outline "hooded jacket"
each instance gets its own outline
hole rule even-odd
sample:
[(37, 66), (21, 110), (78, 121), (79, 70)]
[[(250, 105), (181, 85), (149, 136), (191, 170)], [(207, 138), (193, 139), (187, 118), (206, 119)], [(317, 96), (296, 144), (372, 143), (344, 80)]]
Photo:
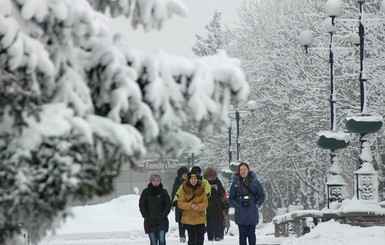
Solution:
[(172, 188), (172, 192), (171, 196), (172, 206), (176, 207), (175, 208), (175, 221), (179, 223), (181, 223), (182, 211), (177, 205), (177, 202), (179, 197), (179, 193), (177, 194), (178, 189), (179, 189), (182, 184), (184, 180), (179, 177), (176, 177)]
[[(182, 184), (184, 180), (183, 181), (182, 176), (185, 172), (186, 174), (189, 172), (187, 167), (183, 166), (177, 170), (177, 177), (176, 177), (172, 188), (171, 197), (171, 201), (173, 202), (173, 206), (175, 206), (178, 204), (176, 203), (179, 196), (179, 192), (177, 196), (176, 195), (179, 188)], [(175, 201), (175, 205), (174, 203)]]
[[(195, 186), (192, 186), (188, 180), (182, 183), (181, 190), (179, 194), (178, 205), (183, 211), (182, 218), (181, 220), (183, 224), (191, 225), (204, 224), (206, 223), (206, 209), (208, 205), (208, 201), (205, 190), (205, 186), (200, 179)], [(200, 208), (196, 211), (191, 209), (191, 204), (198, 204)]]
[(211, 190), (211, 195), (208, 199), (209, 204), (207, 210), (207, 216), (216, 217), (224, 217), (223, 213), (222, 204), (223, 195), (227, 195), (224, 193), (226, 193), (221, 181), (217, 178), (209, 182), (210, 186), (215, 185), (219, 186), (216, 190), (213, 186)]
[[(208, 196), (208, 203), (209, 203), (208, 207), (206, 211), (207, 213), (207, 217), (211, 217), (215, 219), (224, 217), (226, 213), (223, 208), (223, 200), (227, 200), (227, 195), (222, 183), (217, 177), (217, 172), (214, 167), (207, 167), (204, 172), (204, 176), (205, 178), (208, 182), (211, 188), (211, 194), (209, 198)], [(213, 185), (217, 185), (217, 188), (214, 188)]]
[[(229, 201), (235, 209), (235, 223), (238, 225), (257, 225), (259, 222), (259, 214), (258, 209), (262, 204), (264, 202), (265, 196), (262, 186), (258, 180), (254, 172), (250, 171), (247, 177), (243, 179), (243, 183), (242, 187), (237, 173), (232, 175), (232, 183), (230, 189), (229, 197)], [(249, 196), (250, 202), (248, 206), (242, 205), (242, 199), (245, 196)], [(245, 186), (249, 182), (251, 183), (250, 187), (251, 193)], [(255, 196), (252, 194), (254, 192)]]

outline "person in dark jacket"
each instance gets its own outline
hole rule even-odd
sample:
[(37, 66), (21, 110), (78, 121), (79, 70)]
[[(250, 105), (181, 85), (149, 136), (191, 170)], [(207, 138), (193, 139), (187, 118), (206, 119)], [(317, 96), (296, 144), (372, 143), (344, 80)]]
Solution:
[(259, 221), (259, 215), (258, 208), (263, 204), (265, 196), (262, 186), (258, 180), (255, 173), (249, 170), (249, 165), (245, 162), (241, 162), (238, 166), (237, 173), (234, 173), (232, 177), (232, 183), (230, 188), (229, 199), (230, 202), (235, 209), (235, 222), (238, 226), (239, 232), (239, 245), (246, 245), (248, 240), (249, 245), (256, 245), (256, 233), (255, 235), (256, 226)]
[(170, 197), (166, 189), (163, 189), (163, 186), (161, 182), (161, 176), (158, 174), (151, 174), (149, 181), (150, 181), (147, 188), (143, 190), (139, 200), (139, 207), (141, 214), (144, 219), (144, 227), (145, 233), (149, 235), (151, 245), (166, 245), (165, 235), (168, 231), (169, 227), (168, 213), (169, 214), (171, 207), (171, 202)]
[(181, 166), (177, 171), (177, 177), (176, 177), (173, 185), (171, 194), (172, 200), (176, 200), (172, 203), (172, 208), (175, 212), (175, 220), (178, 224), (180, 242), (184, 243), (185, 241), (186, 243), (186, 230), (181, 221), (182, 214), (182, 210), (177, 206), (177, 201), (179, 197), (180, 196), (176, 196), (176, 194), (179, 188), (182, 184), (187, 178), (188, 168), (184, 166)]
[(217, 177), (217, 173), (214, 167), (207, 167), (204, 172), (204, 176), (208, 181), (210, 185), (211, 189), (211, 194), (208, 200), (208, 207), (206, 211), (207, 221), (207, 235), (209, 241), (219, 241), (223, 239), (224, 231), (224, 219), (222, 202), (222, 198), (225, 194), (225, 190), (221, 182)]

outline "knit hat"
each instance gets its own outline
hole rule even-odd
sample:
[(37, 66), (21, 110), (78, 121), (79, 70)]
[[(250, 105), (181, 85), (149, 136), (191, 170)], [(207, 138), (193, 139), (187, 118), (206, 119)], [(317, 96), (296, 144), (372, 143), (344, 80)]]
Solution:
[(193, 166), (190, 171), (193, 172), (193, 171), (198, 173), (199, 174), (198, 178), (201, 174), (201, 168), (198, 166)]
[(217, 173), (214, 167), (207, 167), (206, 169), (205, 167), (204, 173), (204, 177), (208, 178), (211, 177), (217, 177)]
[(188, 179), (191, 179), (193, 177), (199, 178), (200, 176), (198, 172), (194, 171), (190, 171), (188, 174)]
[(180, 179), (182, 176), (182, 175), (189, 172), (187, 167), (185, 166), (180, 167), (177, 171), (177, 175)]
[(150, 175), (149, 180), (151, 182), (156, 179), (160, 179), (158, 180), (161, 181), (161, 176), (159, 174), (155, 173), (154, 173)]

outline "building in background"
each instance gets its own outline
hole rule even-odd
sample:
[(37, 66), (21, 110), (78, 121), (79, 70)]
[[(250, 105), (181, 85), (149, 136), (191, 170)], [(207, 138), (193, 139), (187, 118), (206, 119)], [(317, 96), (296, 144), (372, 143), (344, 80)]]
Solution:
[(123, 195), (131, 194), (135, 194), (134, 188), (138, 188), (140, 193), (145, 188), (146, 188), (149, 182), (149, 178), (152, 173), (158, 173), (161, 175), (164, 188), (166, 188), (170, 195), (173, 183), (177, 174), (177, 169), (181, 166), (185, 165), (187, 166), (184, 158), (176, 159), (167, 158), (166, 154), (157, 152), (157, 153), (150, 154), (143, 159), (136, 170), (131, 169), (128, 163), (122, 165), (120, 174), (114, 181), (114, 191), (108, 195), (98, 197), (96, 196), (87, 202), (75, 201), (71, 204), (74, 206), (96, 204), (106, 202)]

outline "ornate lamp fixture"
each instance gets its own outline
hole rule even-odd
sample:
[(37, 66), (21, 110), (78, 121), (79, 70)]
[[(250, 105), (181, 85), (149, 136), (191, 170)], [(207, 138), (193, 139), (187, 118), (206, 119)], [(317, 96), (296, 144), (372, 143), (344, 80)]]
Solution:
[[(360, 113), (357, 115), (346, 117), (346, 127), (349, 132), (360, 134), (361, 150), (359, 157), (360, 163), (359, 169), (354, 173), (355, 187), (355, 196), (357, 200), (369, 200), (378, 202), (378, 178), (377, 173), (374, 169), (372, 163), (372, 154), (370, 146), (370, 138), (369, 134), (378, 132), (382, 128), (383, 122), (383, 118), (381, 115), (374, 113), (368, 113), (366, 97), (366, 84), (367, 80), (364, 67), (365, 63), (365, 27), (364, 8), (365, 0), (358, 0), (359, 8), (360, 12), (359, 17), (359, 38), (356, 36), (353, 38), (360, 49), (360, 70), (359, 77), (360, 87), (361, 109)], [(382, 11), (385, 9), (385, 5), (383, 0), (381, 7)]]
[[(326, 184), (327, 194), (327, 201), (328, 199), (327, 207), (330, 208), (330, 204), (334, 202), (340, 203), (345, 199), (346, 193), (346, 183), (341, 175), (342, 171), (339, 162), (339, 150), (345, 148), (350, 143), (350, 134), (342, 132), (338, 132), (335, 118), (336, 114), (336, 105), (335, 81), (334, 58), (334, 53), (336, 50), (333, 40), (333, 36), (337, 30), (335, 23), (335, 19), (342, 13), (342, 2), (339, 0), (328, 0), (325, 5), (325, 11), (328, 16), (324, 23), (325, 30), (329, 33), (330, 37), (329, 46), (330, 79), (330, 116), (331, 120), (330, 127), (330, 131), (322, 131), (317, 133), (318, 137), (317, 145), (322, 148), (330, 150), (331, 167), (329, 170)], [(299, 41), (305, 48), (306, 52), (308, 51), (308, 47), (313, 43), (314, 35), (311, 31), (305, 31), (300, 34)]]

